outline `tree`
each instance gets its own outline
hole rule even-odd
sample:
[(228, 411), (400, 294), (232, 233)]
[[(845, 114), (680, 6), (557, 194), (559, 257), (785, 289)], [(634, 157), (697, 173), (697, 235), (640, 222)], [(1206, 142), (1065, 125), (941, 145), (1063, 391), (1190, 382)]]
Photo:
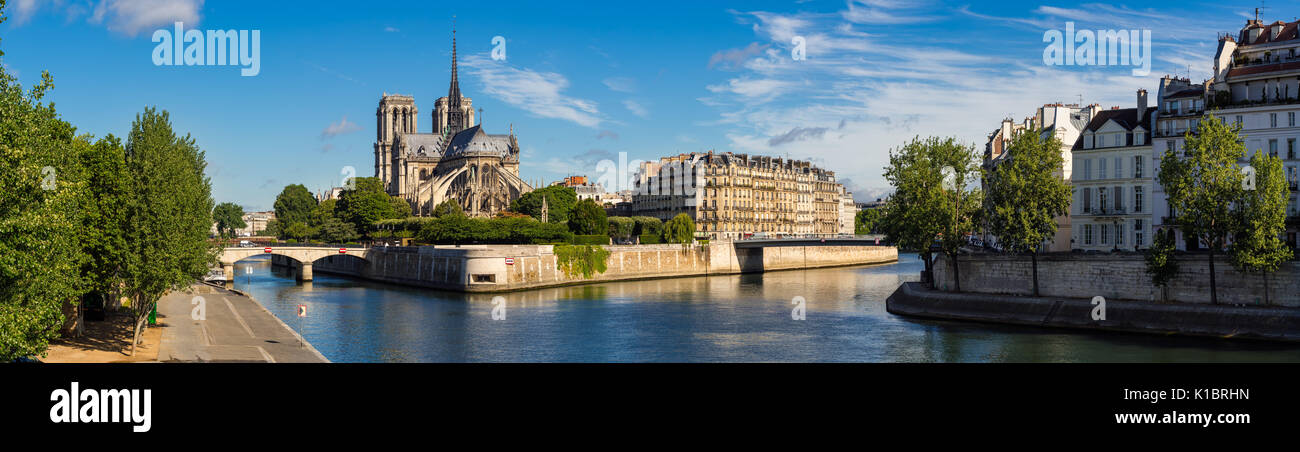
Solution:
[(608, 234), (613, 238), (620, 240), (627, 240), (631, 238), (635, 231), (636, 223), (632, 218), (615, 216), (607, 218), (608, 224)]
[(331, 198), (320, 202), (310, 213), (308, 221), (308, 225), (314, 227), (319, 227), (332, 219), (336, 219), (336, 211), (337, 199)]
[(84, 231), (81, 235), (84, 252), (89, 259), (81, 270), (87, 279), (89, 291), (101, 296), (118, 293), (123, 273), (129, 263), (130, 253), (127, 237), (129, 204), (133, 198), (130, 181), (131, 177), (126, 171), (125, 150), (118, 138), (112, 135), (108, 135), (91, 146), (84, 146), (81, 160), (86, 172), (87, 199), (82, 205)]
[(885, 231), (890, 240), (906, 249), (915, 249), (921, 253), (928, 274), (933, 271), (930, 250), (936, 239), (940, 239), (940, 250), (948, 257), (954, 273), (955, 289), (960, 291), (960, 277), (957, 257), (967, 235), (974, 227), (974, 218), (980, 208), (980, 193), (969, 186), (980, 174), (973, 145), (963, 146), (953, 138), (930, 137), (925, 139), (915, 138), (901, 148), (890, 152), (890, 165), (886, 168), (885, 177), (895, 189), (888, 202), (889, 208), (878, 221), (880, 230)]
[(855, 215), (855, 234), (863, 235), (870, 234), (880, 234), (882, 230), (883, 222), (882, 222), (885, 212), (884, 208), (870, 208), (861, 210)]
[(216, 224), (219, 236), (228, 238), (234, 236), (234, 230), (247, 227), (246, 223), (243, 220), (244, 212), (242, 207), (229, 201), (216, 206), (212, 212), (213, 219)]
[(313, 229), (303, 222), (300, 221), (291, 223), (284, 231), (285, 235), (290, 238), (300, 242), (304, 241), (310, 236), (314, 235)]
[(1157, 231), (1151, 246), (1145, 253), (1146, 271), (1152, 278), (1152, 283), (1161, 288), (1161, 297), (1163, 301), (1168, 301), (1168, 284), (1177, 274), (1179, 270), (1178, 265), (1174, 257), (1176, 247), (1172, 231), (1168, 233)]
[(315, 228), (316, 236), (318, 240), (324, 243), (344, 244), (355, 240), (359, 237), (353, 224), (345, 222), (337, 218), (330, 217)]
[(1270, 304), (1268, 274), (1277, 270), (1281, 264), (1293, 257), (1292, 251), (1281, 238), (1286, 229), (1286, 211), (1290, 194), (1286, 185), (1282, 162), (1278, 157), (1270, 156), (1262, 152), (1255, 152), (1250, 164), (1254, 171), (1254, 182), (1247, 180), (1241, 197), (1237, 204), (1238, 223), (1242, 228), (1236, 235), (1232, 248), (1231, 259), (1235, 267), (1247, 272), (1259, 272), (1263, 280), (1265, 292), (1265, 304)]
[(1185, 234), (1194, 238), (1209, 249), (1209, 272), (1212, 303), (1218, 304), (1215, 269), (1215, 255), (1223, 250), (1226, 238), (1238, 230), (1240, 217), (1231, 208), (1232, 201), (1241, 199), (1243, 176), (1237, 161), (1245, 155), (1245, 149), (1239, 140), (1240, 124), (1230, 126), (1216, 116), (1205, 115), (1196, 130), (1187, 132), (1185, 139), (1184, 157), (1167, 149), (1161, 160), (1158, 179), (1165, 191), (1171, 211), (1177, 213), (1175, 222)]
[(314, 196), (301, 184), (292, 184), (285, 187), (275, 200), (274, 207), (276, 218), (287, 225), (296, 222), (309, 222), (312, 212), (317, 207), (317, 202)]
[(437, 217), (441, 217), (449, 215), (461, 216), (465, 216), (462, 207), (454, 200), (448, 199), (437, 205), (432, 212), (432, 216)]
[(509, 210), (529, 215), (540, 220), (541, 214), (542, 199), (546, 198), (548, 207), (548, 222), (553, 223), (567, 224), (570, 212), (577, 203), (576, 192), (572, 188), (559, 185), (548, 186), (524, 194), (519, 198), (511, 202)]
[(634, 216), (632, 218), (635, 224), (634, 235), (650, 235), (661, 236), (663, 229), (663, 222), (657, 218), (646, 216)]
[(77, 205), (83, 201), (81, 181), (70, 177), (80, 172), (74, 149), (74, 127), (58, 118), (52, 103), (42, 106), (42, 98), (53, 86), (52, 76), (42, 72), (40, 82), (26, 92), (0, 64), (0, 362), (44, 353), (49, 341), (58, 335), (57, 328), (64, 322), (63, 307), (72, 302), (83, 292), (83, 282), (79, 276), (85, 256), (77, 235), (82, 223)]
[(132, 254), (126, 284), (133, 296), (132, 306), (136, 314), (136, 332), (137, 338), (146, 316), (166, 291), (185, 287), (201, 278), (215, 264), (219, 249), (206, 240), (211, 226), (214, 203), (211, 196), (211, 183), (204, 173), (206, 166), (204, 153), (190, 136), (179, 136), (174, 132), (167, 112), (148, 108), (133, 121), (126, 147), (126, 166), (131, 178), (134, 199), (131, 204), (129, 238)]
[(375, 223), (382, 220), (404, 218), (410, 214), (409, 206), (405, 200), (397, 200), (408, 206), (405, 211), (395, 202), (393, 197), (383, 190), (382, 183), (379, 179), (372, 177), (354, 179), (354, 188), (345, 190), (340, 194), (338, 202), (335, 207), (336, 216), (345, 221), (352, 223), (358, 232), (367, 233), (373, 230)]
[(692, 219), (686, 213), (680, 213), (664, 224), (663, 229), (663, 239), (665, 243), (679, 243), (685, 246), (693, 242), (695, 230), (695, 225)]
[(602, 235), (608, 233), (608, 221), (607, 216), (603, 208), (591, 199), (585, 199), (580, 202), (572, 209), (568, 225), (569, 229), (575, 234), (580, 235)]
[(1016, 134), (1008, 148), (1009, 158), (986, 174), (985, 215), (990, 230), (1006, 250), (1030, 254), (1032, 263), (1033, 295), (1039, 296), (1037, 257), (1039, 248), (1057, 232), (1056, 218), (1067, 213), (1072, 195), (1071, 187), (1063, 177), (1064, 158), (1061, 153), (1062, 144), (1056, 136), (1043, 137), (1043, 130), (1032, 128)]

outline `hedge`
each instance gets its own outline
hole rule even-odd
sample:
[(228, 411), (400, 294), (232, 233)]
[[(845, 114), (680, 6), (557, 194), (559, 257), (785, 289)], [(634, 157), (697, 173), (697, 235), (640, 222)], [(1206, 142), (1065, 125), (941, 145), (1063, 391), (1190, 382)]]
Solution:
[(659, 244), (663, 242), (660, 236), (656, 234), (644, 234), (639, 236), (640, 244)]
[(574, 235), (571, 242), (576, 245), (610, 245), (610, 237), (603, 234), (599, 234), (597, 235)]

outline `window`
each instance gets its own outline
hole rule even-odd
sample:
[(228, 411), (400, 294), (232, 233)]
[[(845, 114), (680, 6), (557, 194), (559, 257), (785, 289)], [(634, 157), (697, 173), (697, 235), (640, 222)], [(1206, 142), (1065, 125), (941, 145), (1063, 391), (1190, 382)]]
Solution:
[(1106, 207), (1107, 199), (1106, 187), (1099, 187), (1098, 190), (1098, 195), (1099, 199), (1098, 206), (1103, 213)]
[(1143, 186), (1135, 186), (1134, 189), (1134, 212), (1138, 213), (1142, 212), (1143, 206)]
[(1242, 125), (1244, 127), (1243, 115), (1236, 115), (1235, 119), (1235, 123), (1238, 125)]
[(1143, 159), (1141, 155), (1139, 155), (1134, 157), (1134, 178), (1142, 178), (1143, 166)]
[(1296, 123), (1296, 116), (1295, 112), (1288, 112), (1288, 127), (1295, 127)]
[(1107, 179), (1106, 159), (1102, 157), (1099, 161), (1099, 172), (1098, 179)]
[(1141, 219), (1135, 219), (1133, 228), (1135, 237), (1134, 242), (1135, 246), (1144, 246), (1144, 240), (1143, 223)]
[(1296, 159), (1296, 139), (1291, 138), (1287, 140), (1287, 159)]
[(1088, 224), (1083, 226), (1084, 234), (1084, 245), (1092, 245), (1093, 241), (1093, 232), (1092, 225)]
[(1123, 143), (1124, 139), (1124, 134), (1113, 134), (1113, 147), (1120, 147), (1124, 145)]
[(1091, 201), (1092, 197), (1091, 188), (1085, 187), (1083, 190), (1083, 213), (1091, 213)]
[(1270, 113), (1270, 127), (1272, 128), (1276, 128), (1278, 123), (1277, 122), (1277, 114), (1275, 113)]
[(1134, 133), (1134, 146), (1140, 146), (1144, 145), (1145, 141), (1145, 133)]
[(1114, 170), (1116, 178), (1123, 178), (1122, 163), (1122, 157), (1114, 157)]
[(1103, 223), (1100, 227), (1100, 239), (1099, 244), (1104, 245), (1109, 243), (1109, 234), (1108, 226)]
[(1114, 207), (1116, 212), (1123, 212), (1123, 186), (1115, 186), (1111, 196), (1114, 198)]
[(1172, 140), (1168, 140), (1170, 141), (1166, 141), (1166, 149), (1168, 152), (1172, 152), (1175, 150), (1174, 141)]
[(1082, 179), (1087, 180), (1091, 179), (1091, 165), (1092, 159), (1083, 159), (1084, 166)]
[(1278, 157), (1278, 139), (1270, 139), (1269, 142), (1269, 157)]
[(1124, 245), (1124, 223), (1117, 223), (1115, 229), (1115, 246)]

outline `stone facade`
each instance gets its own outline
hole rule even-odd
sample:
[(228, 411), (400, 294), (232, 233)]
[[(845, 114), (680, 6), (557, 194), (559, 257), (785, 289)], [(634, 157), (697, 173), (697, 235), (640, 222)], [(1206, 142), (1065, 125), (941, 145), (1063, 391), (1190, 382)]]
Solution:
[(507, 209), (510, 203), (534, 188), (519, 177), (520, 149), (512, 128), (508, 135), (486, 134), (481, 124), (475, 125), (471, 98), (462, 96), (458, 82), (457, 56), (453, 37), (451, 81), (448, 96), (437, 99), (432, 117), (434, 133), (418, 133), (418, 112), (413, 96), (383, 94), (376, 112), (375, 173), (390, 194), (404, 198), (411, 204), (413, 213), (419, 216), (429, 215), (437, 205), (446, 200), (455, 200), (469, 216), (488, 217)]
[[(1152, 284), (1142, 255), (1133, 253), (1087, 254), (1040, 254), (1038, 264), (1040, 296), (1048, 297), (1089, 298), (1099, 295), (1107, 299), (1156, 302), (1162, 299), (1160, 289)], [(1027, 295), (1032, 294), (1032, 268), (1029, 256), (994, 254), (978, 254), (959, 256), (962, 292)], [(1255, 305), (1264, 303), (1264, 280), (1260, 274), (1246, 274), (1232, 267), (1224, 256), (1217, 256), (1215, 262), (1218, 299), (1221, 304), (1240, 304)], [(1167, 299), (1185, 303), (1210, 303), (1208, 255), (1193, 254), (1176, 256), (1181, 271), (1169, 286)], [(1300, 307), (1300, 262), (1286, 262), (1279, 271), (1268, 275), (1270, 305)], [(937, 288), (948, 291), (954, 288), (951, 265), (942, 254), (934, 263), (934, 276)]]

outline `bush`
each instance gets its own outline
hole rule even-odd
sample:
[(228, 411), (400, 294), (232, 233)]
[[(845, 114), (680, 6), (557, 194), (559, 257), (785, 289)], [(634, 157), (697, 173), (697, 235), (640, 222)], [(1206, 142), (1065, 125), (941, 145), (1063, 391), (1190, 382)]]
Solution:
[(644, 234), (639, 236), (640, 244), (658, 244), (663, 243), (660, 236), (657, 234)]
[(627, 239), (634, 235), (636, 226), (635, 220), (629, 217), (621, 217), (616, 216), (607, 218), (608, 224), (608, 236), (618, 239)]
[(610, 237), (603, 235), (574, 235), (572, 241), (573, 244), (580, 245), (610, 245)]
[(554, 243), (569, 243), (574, 235), (562, 224), (544, 224), (530, 218), (501, 218), (483, 219), (452, 215), (448, 215), (425, 223), (416, 236), (421, 242), (436, 244), (486, 243), (505, 244)]
[(645, 216), (636, 216), (632, 218), (635, 224), (635, 229), (633, 234), (638, 235), (661, 235), (663, 228), (663, 223), (657, 218)]
[(603, 273), (607, 270), (607, 261), (611, 253), (600, 246), (586, 245), (556, 245), (553, 250), (556, 255), (559, 269), (570, 277), (581, 274), (585, 279), (590, 279), (594, 274)]

